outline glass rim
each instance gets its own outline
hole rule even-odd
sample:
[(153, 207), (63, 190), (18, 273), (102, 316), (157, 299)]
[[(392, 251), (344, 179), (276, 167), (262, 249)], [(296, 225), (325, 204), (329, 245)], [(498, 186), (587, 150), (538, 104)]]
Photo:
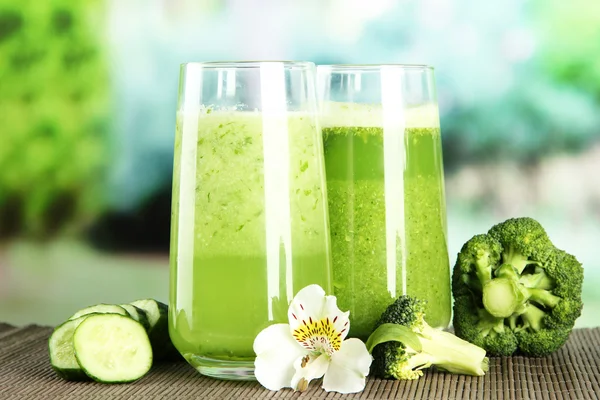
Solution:
[(265, 64), (283, 64), (284, 68), (291, 69), (304, 69), (315, 68), (315, 63), (307, 61), (277, 60), (244, 60), (240, 61), (218, 61), (196, 62), (187, 62), (179, 64), (182, 67), (192, 66), (191, 65), (209, 69), (246, 69), (259, 68)]
[(332, 64), (318, 65), (316, 69), (326, 70), (334, 72), (357, 71), (379, 71), (384, 67), (393, 69), (406, 70), (429, 71), (433, 71), (435, 67), (425, 64), (413, 64), (391, 63), (385, 63), (383, 64)]

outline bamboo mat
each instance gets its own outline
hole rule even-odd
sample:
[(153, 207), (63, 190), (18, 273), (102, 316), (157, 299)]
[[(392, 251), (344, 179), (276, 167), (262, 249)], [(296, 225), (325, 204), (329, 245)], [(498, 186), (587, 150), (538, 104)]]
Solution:
[(268, 391), (255, 382), (238, 382), (213, 380), (202, 376), (184, 362), (168, 363), (156, 366), (144, 377), (135, 383), (112, 385), (89, 382), (66, 382), (57, 377), (49, 364), (47, 342), (52, 328), (36, 326), (15, 327), (0, 323), (0, 399), (65, 399), (100, 400), (125, 399), (274, 399), (291, 398), (310, 399), (314, 398), (373, 399), (397, 398), (402, 399), (470, 399), (474, 400), (539, 399), (600, 399), (600, 328), (575, 330), (566, 345), (552, 356), (544, 358), (513, 357), (509, 358), (491, 358), (490, 371), (483, 377), (478, 378), (427, 371), (423, 377), (416, 381), (392, 381), (369, 379), (365, 390), (359, 394), (345, 395), (324, 392), (314, 380), (306, 393), (296, 393), (290, 390), (275, 392)]

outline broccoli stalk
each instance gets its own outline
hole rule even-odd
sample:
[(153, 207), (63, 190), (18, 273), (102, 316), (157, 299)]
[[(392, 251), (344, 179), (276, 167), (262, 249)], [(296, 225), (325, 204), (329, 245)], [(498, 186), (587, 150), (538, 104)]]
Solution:
[(529, 328), (534, 331), (538, 331), (542, 329), (542, 321), (545, 316), (545, 312), (541, 310), (532, 304), (527, 304), (525, 312), (520, 315), (524, 323), (524, 328)]
[(486, 310), (493, 316), (499, 318), (509, 318), (522, 303), (522, 296), (517, 285), (512, 280), (501, 278), (490, 280), (483, 288), (483, 304)]
[[(424, 301), (408, 296), (401, 296), (384, 311), (376, 326), (375, 330), (367, 342), (367, 347), (374, 355), (373, 371), (375, 375), (384, 378), (407, 379), (418, 379), (422, 374), (422, 370), (433, 365), (440, 369), (451, 373), (478, 376), (484, 375), (488, 368), (488, 361), (485, 350), (477, 346), (459, 338), (450, 333), (435, 329), (428, 325), (424, 319)], [(404, 327), (401, 331), (397, 326)]]
[(529, 274), (523, 275), (519, 278), (519, 282), (526, 287), (531, 288), (535, 288), (547, 290), (552, 290), (555, 286), (555, 282), (545, 273), (543, 269), (538, 267), (533, 274)]
[(512, 246), (509, 245), (502, 254), (502, 259), (504, 264), (509, 264), (516, 268), (518, 274), (521, 274), (526, 267), (531, 264), (537, 264), (537, 262), (529, 259), (516, 249)]
[(450, 333), (434, 329), (424, 322), (424, 326), (421, 332), (419, 332), (422, 349), (420, 355), (428, 360), (429, 365), (434, 365), (439, 368), (451, 373), (478, 376), (483, 376), (488, 369), (488, 361), (485, 350), (479, 347), (461, 339)]
[(505, 329), (504, 320), (493, 316), (488, 312), (484, 309), (478, 309), (478, 319), (477, 328), (481, 333), (482, 337), (493, 336), (504, 333)]
[(519, 282), (519, 274), (517, 269), (510, 264), (503, 264), (495, 270), (495, 274), (496, 278), (488, 280), (483, 287), (483, 304), (486, 310), (493, 316), (499, 318), (507, 318), (514, 314), (516, 310), (520, 308), (527, 299), (528, 295), (525, 288)]
[(490, 260), (490, 253), (486, 251), (479, 249), (475, 260), (476, 274), (478, 279), (481, 286), (482, 287), (491, 280), (491, 276), (492, 272)]

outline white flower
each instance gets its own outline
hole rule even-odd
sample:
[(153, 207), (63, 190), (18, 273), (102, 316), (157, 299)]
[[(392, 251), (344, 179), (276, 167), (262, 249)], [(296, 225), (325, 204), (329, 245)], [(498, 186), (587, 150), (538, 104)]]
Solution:
[(335, 391), (341, 393), (356, 393), (364, 389), (372, 358), (363, 342), (358, 339), (344, 340), (349, 330), (349, 312), (341, 312), (337, 306), (335, 296), (326, 296), (324, 290), (319, 285), (311, 285), (302, 289), (291, 302), (288, 312), (289, 324), (276, 324), (268, 327), (259, 333), (254, 342), (254, 350), (257, 356), (255, 362), (255, 377), (266, 389), (277, 390), (287, 386), (300, 391), (306, 390), (311, 380), (324, 377), (322, 387), (327, 391)]

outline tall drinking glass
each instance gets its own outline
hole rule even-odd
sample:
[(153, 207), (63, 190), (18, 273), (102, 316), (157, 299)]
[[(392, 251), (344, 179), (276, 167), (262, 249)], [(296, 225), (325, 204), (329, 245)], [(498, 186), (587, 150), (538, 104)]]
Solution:
[(451, 301), (443, 170), (439, 120), (433, 69), (427, 66), (395, 65), (334, 65), (318, 67), (318, 96), (320, 100), (320, 119), (323, 130), (333, 261), (333, 285), (340, 309), (350, 309), (350, 335), (366, 340), (384, 309), (402, 294), (413, 295), (428, 301), (425, 318), (430, 325), (442, 328), (448, 325), (451, 314)]
[(175, 346), (191, 365), (204, 375), (228, 379), (253, 379), (253, 341), (259, 332), (272, 323), (287, 322), (287, 308), (294, 295), (307, 284), (318, 284), (330, 292), (330, 251), (321, 132), (318, 126), (313, 64), (305, 62), (219, 62), (183, 64), (181, 70), (175, 148), (171, 240), (170, 311), (170, 335)]

